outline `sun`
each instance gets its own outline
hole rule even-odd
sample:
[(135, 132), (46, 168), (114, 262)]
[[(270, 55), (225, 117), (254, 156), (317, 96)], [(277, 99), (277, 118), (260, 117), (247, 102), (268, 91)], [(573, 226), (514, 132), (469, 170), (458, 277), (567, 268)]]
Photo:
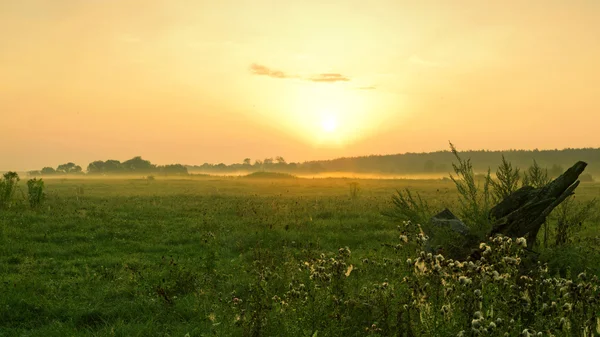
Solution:
[(336, 131), (338, 127), (338, 123), (337, 119), (333, 116), (328, 115), (330, 116), (323, 116), (322, 120), (321, 121), (321, 126), (322, 130), (328, 133), (332, 133)]

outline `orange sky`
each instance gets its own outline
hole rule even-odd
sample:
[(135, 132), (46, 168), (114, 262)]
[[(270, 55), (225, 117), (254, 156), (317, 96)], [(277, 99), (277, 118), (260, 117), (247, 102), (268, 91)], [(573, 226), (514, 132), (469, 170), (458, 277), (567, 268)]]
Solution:
[(90, 161), (109, 158), (123, 160), (139, 155), (158, 164), (172, 163), (239, 162), (245, 157), (262, 158), (280, 155), (290, 161), (373, 154), (445, 150), (449, 139), (461, 149), (600, 147), (600, 0), (409, 1), (225, 0), (0, 0), (0, 169), (37, 169), (70, 161), (86, 166)]

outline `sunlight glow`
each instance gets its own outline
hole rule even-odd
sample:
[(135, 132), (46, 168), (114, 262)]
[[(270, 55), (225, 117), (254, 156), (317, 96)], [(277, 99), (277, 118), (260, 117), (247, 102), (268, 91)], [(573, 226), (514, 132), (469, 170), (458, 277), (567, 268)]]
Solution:
[(338, 126), (338, 122), (335, 116), (330, 115), (326, 115), (322, 117), (322, 119), (321, 126), (324, 131), (330, 133), (335, 132)]

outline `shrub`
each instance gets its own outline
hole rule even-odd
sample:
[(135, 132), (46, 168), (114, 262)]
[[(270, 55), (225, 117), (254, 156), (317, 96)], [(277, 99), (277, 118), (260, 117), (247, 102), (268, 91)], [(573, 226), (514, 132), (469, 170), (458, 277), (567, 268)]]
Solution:
[(502, 162), (497, 171), (496, 172), (497, 181), (492, 180), (491, 183), (494, 190), (493, 192), (494, 196), (494, 201), (498, 202), (502, 200), (517, 190), (520, 177), (519, 168), (513, 168), (511, 163), (506, 160), (504, 156), (502, 156)]
[(351, 199), (355, 199), (358, 198), (360, 190), (360, 186), (358, 182), (350, 182), (349, 185), (350, 191), (350, 195)]
[(452, 164), (456, 177), (452, 176), (450, 177), (454, 183), (459, 193), (460, 218), (473, 230), (479, 233), (484, 232), (488, 232), (490, 221), (488, 215), (491, 208), (491, 194), (490, 192), (491, 176), (489, 168), (487, 174), (484, 178), (483, 188), (477, 184), (470, 159), (465, 160), (460, 157), (454, 145), (450, 143), (451, 150), (459, 164)]
[(525, 186), (531, 186), (535, 188), (539, 188), (544, 186), (550, 182), (550, 178), (547, 169), (542, 169), (534, 159), (533, 165), (524, 173), (522, 185)]
[(383, 212), (383, 215), (387, 216), (398, 221), (409, 221), (413, 223), (425, 224), (429, 223), (429, 220), (434, 213), (431, 206), (423, 199), (417, 191), (414, 196), (408, 188), (403, 191), (397, 190), (395, 195), (392, 196), (392, 201), (393, 207), (391, 210)]
[(6, 172), (0, 180), (0, 208), (6, 208), (10, 207), (11, 201), (16, 191), (18, 184), (20, 180), (19, 175), (15, 172)]
[(31, 208), (36, 208), (40, 206), (45, 198), (45, 186), (43, 180), (34, 178), (27, 181), (28, 193), (28, 200)]

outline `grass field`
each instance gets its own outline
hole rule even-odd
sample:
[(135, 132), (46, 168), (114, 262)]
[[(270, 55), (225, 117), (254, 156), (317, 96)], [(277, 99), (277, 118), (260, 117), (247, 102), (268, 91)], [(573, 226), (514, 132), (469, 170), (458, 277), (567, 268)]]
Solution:
[[(127, 178), (93, 179), (50, 179), (46, 181), (48, 197), (41, 209), (31, 210), (24, 201), (0, 213), (0, 336), (246, 336), (399, 335), (400, 327), (388, 322), (399, 320), (384, 315), (386, 305), (401, 305), (400, 295), (391, 296), (384, 288), (394, 283), (399, 295), (404, 287), (402, 279), (407, 273), (406, 260), (414, 251), (393, 248), (399, 243), (398, 224), (380, 214), (390, 207), (390, 198), (396, 189), (410, 188), (441, 209), (455, 205), (457, 196), (452, 182), (439, 180), (315, 179), (261, 179), (201, 176), (192, 178), (147, 180)], [(557, 262), (558, 270), (566, 265), (598, 274), (598, 258), (594, 246), (599, 224), (589, 224), (576, 233), (576, 241), (564, 251), (574, 262)], [(600, 196), (600, 183), (584, 183), (577, 190), (578, 199), (584, 200)], [(330, 268), (329, 292), (320, 291), (311, 269)], [(294, 302), (294, 296), (313, 283), (315, 291), (306, 291), (301, 302)], [(336, 261), (343, 261), (343, 277), (336, 278)], [(382, 288), (367, 296), (364, 289), (383, 284)], [(351, 183), (358, 183), (358, 192), (351, 196)], [(343, 312), (336, 303), (346, 297)], [(337, 250), (347, 246), (352, 254)], [(460, 331), (459, 326), (443, 331)], [(352, 302), (372, 304), (351, 306)], [(578, 248), (578, 244), (586, 247), (585, 253)]]

